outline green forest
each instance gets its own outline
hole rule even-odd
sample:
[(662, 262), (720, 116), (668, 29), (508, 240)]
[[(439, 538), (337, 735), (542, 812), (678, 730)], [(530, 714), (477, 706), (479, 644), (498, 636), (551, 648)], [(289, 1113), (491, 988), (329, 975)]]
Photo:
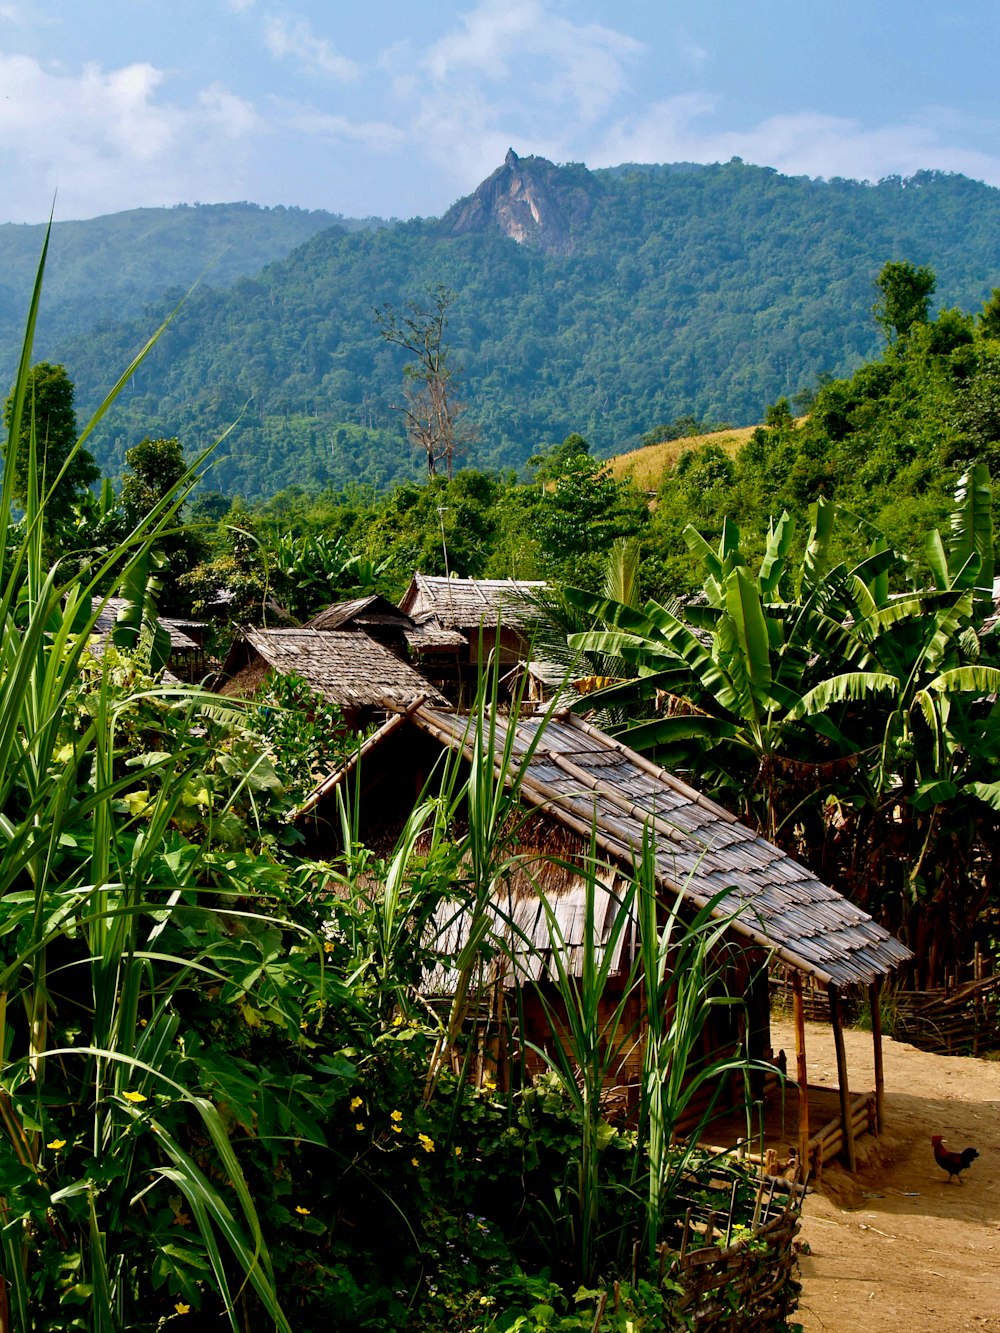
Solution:
[[(381, 229), (321, 231), (285, 257), (221, 290), (201, 288), (189, 296), (151, 354), (95, 431), (90, 447), (107, 475), (119, 475), (127, 448), (146, 435), (180, 438), (192, 455), (219, 439), (210, 487), (254, 502), (295, 484), (313, 493), (358, 483), (383, 493), (395, 481), (420, 478), (421, 458), (407, 443), (400, 410), (406, 353), (381, 339), (375, 311), (425, 304), (438, 286), (453, 293), (447, 333), (457, 387), (474, 430), (464, 462), (482, 471), (521, 470), (533, 453), (578, 431), (599, 459), (635, 446), (652, 426), (684, 417), (743, 425), (759, 422), (768, 404), (812, 392), (824, 377), (850, 374), (879, 351), (879, 332), (870, 317), (874, 277), (887, 259), (931, 266), (938, 277), (934, 308), (979, 309), (1000, 275), (1000, 193), (961, 176), (930, 173), (872, 184), (790, 178), (736, 161), (716, 166), (627, 167), (591, 172), (582, 166), (551, 168), (545, 176), (588, 200), (565, 253), (514, 243), (490, 225), (457, 236), (441, 221), (419, 219)], [(116, 322), (46, 347), (46, 355), (68, 367), (82, 408), (92, 411), (107, 388), (102, 368), (127, 362), (147, 339), (149, 314), (137, 322)], [(157, 308), (166, 314), (183, 293), (178, 286)]]

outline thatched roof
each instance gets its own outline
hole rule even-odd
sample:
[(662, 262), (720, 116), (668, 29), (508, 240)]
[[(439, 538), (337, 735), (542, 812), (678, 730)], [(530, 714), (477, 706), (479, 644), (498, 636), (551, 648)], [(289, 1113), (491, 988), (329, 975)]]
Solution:
[[(782, 851), (740, 823), (736, 817), (653, 763), (564, 710), (545, 722), (537, 715), (519, 720), (514, 743), (515, 754), (523, 759), (541, 726), (544, 730), (520, 775), (522, 800), (588, 842), (592, 833), (600, 853), (626, 874), (641, 856), (645, 834), (654, 842), (657, 883), (663, 893), (683, 894), (698, 907), (723, 894), (713, 911), (717, 917), (733, 917), (732, 931), (749, 942), (772, 950), (781, 961), (826, 983), (841, 985), (874, 981), (911, 957), (909, 951), (869, 916)], [(360, 757), (404, 726), (414, 725), (445, 747), (471, 755), (476, 736), (465, 717), (422, 706), (390, 722), (363, 747)], [(571, 946), (583, 920), (581, 888), (573, 891), (561, 910), (567, 915), (564, 937)], [(329, 777), (306, 803), (310, 808), (328, 795), (350, 770)], [(498, 746), (503, 744), (504, 721), (497, 719)]]
[[(185, 632), (185, 627), (190, 628), (200, 627), (203, 622), (191, 621), (179, 621), (171, 618), (159, 617), (159, 623), (168, 634), (172, 652), (199, 651), (200, 645)], [(99, 614), (94, 629), (94, 634), (102, 638), (111, 634), (115, 627), (119, 613), (129, 604), (126, 598), (113, 597), (108, 599)], [(92, 602), (95, 610), (102, 599), (95, 597)]]
[(328, 606), (302, 627), (326, 631), (336, 630), (348, 626), (363, 627), (370, 624), (387, 624), (407, 629), (413, 626), (410, 616), (381, 595), (373, 594)]
[(467, 647), (467, 640), (460, 631), (444, 627), (433, 613), (423, 613), (410, 621), (410, 627), (405, 630), (406, 642), (413, 651), (419, 653), (446, 651), (454, 651)]
[(259, 683), (269, 668), (283, 674), (294, 672), (305, 679), (313, 691), (346, 710), (407, 708), (420, 698), (447, 707), (447, 701), (434, 687), (387, 649), (360, 631), (324, 631), (306, 628), (282, 630), (245, 629), (229, 655), (222, 674), (229, 679), (221, 692), (235, 695)]
[(539, 617), (532, 597), (547, 586), (544, 582), (449, 578), (429, 576), (416, 572), (400, 603), (401, 609), (417, 619), (423, 613), (432, 613), (444, 628), (469, 630), (497, 624), (498, 619), (506, 626), (517, 628), (529, 625)]

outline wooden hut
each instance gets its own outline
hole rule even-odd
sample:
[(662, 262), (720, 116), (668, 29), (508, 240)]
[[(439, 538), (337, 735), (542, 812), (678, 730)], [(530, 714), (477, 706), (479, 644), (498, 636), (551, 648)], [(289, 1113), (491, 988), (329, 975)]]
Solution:
[(444, 631), (452, 636), (450, 648), (456, 644), (455, 635), (459, 635), (460, 651), (456, 659), (458, 671), (457, 690), (445, 690), (456, 704), (461, 705), (474, 695), (478, 677), (478, 664), (494, 655), (499, 661), (500, 675), (504, 676), (521, 661), (530, 656), (530, 639), (539, 614), (533, 597), (546, 586), (545, 582), (438, 577), (415, 572), (399, 606), (423, 628), (425, 643), (411, 642), (413, 649), (422, 655), (428, 667), (434, 660), (429, 654), (441, 651), (441, 642), (430, 637), (429, 631)]
[(404, 660), (407, 656), (406, 633), (414, 629), (414, 622), (410, 616), (381, 595), (374, 594), (343, 602), (332, 604), (304, 624), (303, 628), (325, 631), (361, 631)]
[[(208, 626), (202, 621), (161, 616), (158, 621), (169, 637), (170, 645), (167, 668), (173, 677), (190, 682), (200, 679), (208, 671), (204, 645)], [(103, 651), (103, 643), (112, 635), (119, 616), (129, 604), (126, 598), (112, 597), (105, 600), (96, 596), (92, 599), (94, 611), (102, 605), (94, 627), (95, 649), (98, 655)]]
[[(746, 989), (746, 1043), (751, 1056), (764, 1057), (770, 1048), (766, 961), (777, 961), (799, 980), (808, 975), (827, 988), (837, 1043), (841, 1144), (850, 1165), (854, 1165), (853, 1127), (857, 1121), (850, 1097), (838, 998), (843, 987), (868, 986), (876, 1016), (878, 987), (887, 974), (910, 957), (909, 951), (865, 913), (783, 852), (739, 822), (736, 817), (669, 773), (564, 709), (545, 719), (533, 716), (496, 724), (498, 745), (503, 745), (506, 725), (515, 725), (513, 744), (520, 802), (535, 812), (519, 842), (534, 841), (543, 852), (558, 842), (560, 857), (583, 867), (593, 846), (605, 865), (596, 906), (596, 930), (606, 943), (621, 898), (615, 878), (630, 876), (647, 840), (652, 842), (657, 889), (666, 905), (683, 895), (696, 909), (715, 901), (714, 914), (730, 922), (727, 933), (743, 955), (733, 974)], [(328, 803), (342, 782), (360, 791), (360, 836), (375, 847), (392, 841), (443, 749), (472, 757), (477, 736), (467, 717), (422, 703), (389, 720), (350, 763), (324, 781), (305, 804), (320, 855), (331, 855), (338, 827)], [(554, 906), (569, 959), (582, 944), (587, 873), (563, 880)], [(547, 923), (538, 897), (507, 885), (498, 889), (497, 913), (515, 919), (520, 938), (544, 940)], [(809, 1092), (800, 983), (796, 995), (796, 1079), (799, 1089), (798, 1148), (803, 1163), (809, 1156)], [(881, 1034), (875, 1021), (876, 1085), (873, 1101), (882, 1117)], [(547, 969), (543, 949), (538, 952), (537, 980), (541, 982)], [(630, 960), (624, 952), (612, 962), (621, 975)], [(724, 1045), (733, 1035), (719, 1032), (705, 1036)], [(618, 938), (634, 947), (635, 933), (625, 930)], [(449, 928), (461, 933), (460, 919)]]
[(230, 696), (249, 697), (271, 673), (283, 674), (294, 673), (303, 678), (314, 692), (341, 708), (348, 726), (362, 726), (391, 710), (404, 709), (423, 699), (445, 706), (446, 700), (433, 686), (385, 647), (360, 631), (326, 631), (314, 629), (271, 630), (244, 628), (236, 637), (221, 671), (217, 691)]

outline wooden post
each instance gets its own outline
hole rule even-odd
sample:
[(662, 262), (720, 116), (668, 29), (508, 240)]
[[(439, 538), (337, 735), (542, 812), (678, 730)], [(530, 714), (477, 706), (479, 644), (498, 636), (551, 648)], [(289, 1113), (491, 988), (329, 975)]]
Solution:
[(845, 1154), (848, 1168), (851, 1172), (855, 1172), (857, 1167), (845, 1047), (838, 989), (832, 982), (828, 988), (830, 1012), (835, 1042), (838, 1073), (839, 1094)]
[(795, 1030), (796, 1054), (796, 1075), (798, 1086), (798, 1150), (799, 1170), (803, 1177), (808, 1169), (809, 1122), (807, 1066), (805, 1044), (804, 1011), (802, 983), (802, 975), (797, 970), (792, 972), (793, 996), (793, 1010)]
[(881, 985), (878, 980), (869, 984), (869, 999), (874, 1050), (874, 1063), (876, 1110), (876, 1133), (881, 1134), (884, 1123), (884, 1077), (880, 999)]

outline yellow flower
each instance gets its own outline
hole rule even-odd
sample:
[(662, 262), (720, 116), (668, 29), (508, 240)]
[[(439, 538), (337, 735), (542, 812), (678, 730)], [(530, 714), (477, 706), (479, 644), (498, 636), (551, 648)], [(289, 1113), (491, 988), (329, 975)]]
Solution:
[(362, 1132), (365, 1128), (365, 1124), (362, 1122), (357, 1122), (355, 1125), (355, 1130), (358, 1132)]
[(334, 944), (331, 940), (326, 940), (323, 945), (323, 949), (325, 953), (332, 953), (334, 950)]
[(350, 1103), (350, 1110), (355, 1111), (363, 1105), (363, 1099), (359, 1096), (355, 1096)]
[(390, 1127), (393, 1132), (399, 1134), (403, 1132), (401, 1126), (397, 1124), (393, 1123)]
[(419, 1163), (417, 1158), (413, 1157), (411, 1160), (411, 1165), (415, 1167), (419, 1167)]
[(66, 1140), (60, 1139), (55, 1139), (46, 1145), (47, 1148), (54, 1151), (58, 1151), (66, 1146)]
[(180, 1315), (185, 1315), (190, 1312), (191, 1306), (183, 1302), (179, 1301), (175, 1303), (175, 1310)]
[(138, 1092), (127, 1091), (122, 1094), (123, 1098), (133, 1104), (140, 1104), (145, 1102), (149, 1099), (144, 1095)]
[(395, 1122), (401, 1122), (403, 1118), (403, 1114), (399, 1109), (394, 1109), (390, 1114), (390, 1119)]
[(392, 1026), (397, 1028), (403, 1025), (404, 1021), (404, 1017), (400, 1014), (396, 1014), (392, 1020)]
[(418, 1133), (418, 1139), (421, 1146), (427, 1154), (435, 1152), (435, 1145), (433, 1139), (429, 1136), (423, 1133)]
[(454, 1151), (456, 1158), (462, 1156), (462, 1150), (461, 1146), (455, 1146)]
[(311, 1214), (311, 1210), (300, 1205), (295, 1206), (295, 1212), (303, 1216), (307, 1216)]

